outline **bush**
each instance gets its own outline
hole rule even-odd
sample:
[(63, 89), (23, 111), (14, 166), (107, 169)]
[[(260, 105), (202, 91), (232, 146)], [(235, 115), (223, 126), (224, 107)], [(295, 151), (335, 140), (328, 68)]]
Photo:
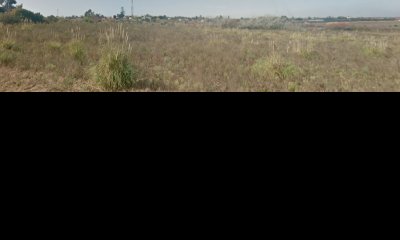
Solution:
[(0, 15), (0, 22), (6, 24), (14, 24), (22, 22), (28, 22), (39, 23), (44, 22), (44, 17), (39, 13), (34, 13), (21, 7), (18, 7), (8, 12), (4, 13)]
[(1, 51), (0, 49), (0, 65), (3, 65), (8, 66), (14, 63), (16, 59), (16, 54), (11, 51)]
[(14, 41), (8, 40), (2, 40), (4, 41), (0, 42), (0, 48), (4, 49), (5, 50), (10, 50), (19, 51), (20, 49), (16, 44)]
[(48, 23), (54, 23), (59, 21), (59, 19), (53, 15), (49, 16), (44, 20)]
[(96, 68), (96, 75), (97, 79), (101, 86), (107, 90), (111, 90), (113, 91), (127, 89), (132, 87), (136, 81), (136, 72), (133, 67), (129, 62), (127, 55), (120, 51), (114, 50), (109, 50), (105, 52), (101, 58), (99, 63)]
[(252, 72), (257, 75), (255, 76), (262, 77), (269, 77), (271, 78), (275, 77), (281, 80), (284, 80), (293, 77), (298, 73), (298, 69), (296, 66), (289, 62), (284, 61), (284, 59), (277, 55), (272, 55), (271, 57), (258, 60), (252, 67)]
[(16, 24), (20, 22), (21, 20), (16, 16), (9, 13), (3, 13), (5, 14), (0, 14), (0, 23), (7, 24)]
[(47, 43), (48, 46), (50, 50), (52, 50), (54, 52), (58, 52), (60, 51), (62, 47), (62, 43), (55, 41), (51, 41)]
[(94, 23), (93, 17), (86, 17), (88, 16), (84, 17), (84, 21), (88, 23)]
[(86, 55), (85, 48), (82, 42), (77, 40), (73, 40), (75, 41), (70, 42), (68, 46), (69, 51), (70, 55), (82, 65), (86, 60)]
[(364, 54), (365, 55), (369, 57), (383, 57), (385, 55), (385, 51), (383, 49), (375, 47), (364, 47), (362, 50)]
[(25, 9), (20, 8), (16, 8), (18, 9), (15, 9), (15, 15), (21, 19), (21, 21), (27, 21), (35, 23), (40, 23), (44, 22), (44, 17), (39, 13), (34, 13)]
[(386, 39), (379, 39), (374, 37), (370, 37), (372, 38), (367, 39), (363, 48), (363, 53), (367, 56), (377, 57), (381, 57), (385, 55), (386, 51), (388, 48), (388, 40)]

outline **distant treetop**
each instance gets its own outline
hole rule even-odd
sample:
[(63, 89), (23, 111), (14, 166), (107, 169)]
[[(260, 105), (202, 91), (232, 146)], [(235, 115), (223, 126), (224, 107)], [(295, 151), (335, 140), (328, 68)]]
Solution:
[(9, 11), (13, 9), (17, 3), (16, 0), (0, 0), (0, 5), (2, 10), (0, 11)]

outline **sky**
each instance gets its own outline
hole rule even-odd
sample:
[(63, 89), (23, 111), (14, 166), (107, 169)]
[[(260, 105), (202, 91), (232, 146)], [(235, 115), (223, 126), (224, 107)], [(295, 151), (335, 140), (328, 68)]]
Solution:
[[(142, 15), (146, 14), (157, 15), (180, 16), (204, 16), (211, 17), (221, 15), (235, 17), (252, 17), (273, 15), (278, 16), (284, 15), (290, 17), (306, 17), (310, 16), (315, 17), (337, 16), (366, 17), (400, 17), (400, 0), (135, 0), (135, 15)], [(117, 14), (124, 5), (127, 14), (130, 14), (130, 0), (17, 0), (18, 4), (23, 4), (25, 8), (29, 9), (35, 12), (39, 12), (46, 16), (51, 15), (57, 15), (57, 8), (60, 16), (81, 15), (87, 10), (90, 9), (107, 16), (111, 16)]]

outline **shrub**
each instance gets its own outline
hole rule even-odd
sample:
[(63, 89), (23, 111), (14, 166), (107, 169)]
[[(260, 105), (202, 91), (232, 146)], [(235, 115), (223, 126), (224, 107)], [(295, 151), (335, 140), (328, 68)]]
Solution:
[(15, 15), (23, 21), (27, 21), (35, 23), (40, 23), (44, 22), (44, 16), (43, 16), (39, 13), (34, 13), (28, 10), (20, 8), (16, 8), (18, 9), (13, 10)]
[(98, 64), (95, 69), (95, 72), (97, 80), (104, 89), (113, 91), (127, 89), (132, 87), (138, 83), (137, 78), (137, 71), (131, 64), (128, 58), (129, 53), (133, 52), (130, 43), (128, 33), (120, 23), (116, 28), (112, 28), (112, 27), (101, 32), (100, 37), (100, 41), (103, 45), (104, 51)]
[(3, 65), (8, 66), (14, 63), (16, 59), (16, 54), (11, 51), (0, 51), (0, 64)]
[(78, 40), (73, 40), (73, 41), (69, 43), (68, 47), (70, 55), (77, 61), (82, 65), (86, 60), (86, 55), (85, 48), (82, 42)]
[(20, 48), (16, 45), (15, 41), (9, 40), (5, 40), (1, 42), (0, 43), (0, 48), (1, 48), (5, 50), (11, 50), (18, 51), (19, 49)]
[(366, 56), (379, 57), (384, 56), (388, 47), (388, 43), (387, 39), (380, 39), (372, 37), (370, 37), (365, 43), (364, 47), (363, 48), (363, 52)]
[(268, 58), (263, 58), (257, 61), (252, 67), (252, 72), (258, 76), (261, 77), (275, 77), (281, 80), (284, 80), (291, 77), (295, 76), (299, 71), (297, 67), (291, 63), (290, 62), (286, 62), (283, 58), (278, 55), (275, 54)]
[(127, 89), (132, 87), (136, 81), (136, 72), (133, 67), (129, 62), (127, 55), (120, 51), (112, 50), (106, 50), (101, 58), (99, 63), (96, 68), (96, 75), (97, 79), (101, 86), (107, 90), (113, 90), (111, 91)]
[(374, 47), (365, 47), (363, 48), (363, 52), (366, 56), (375, 57), (379, 57), (384, 56), (385, 52), (385, 51), (382, 50), (382, 49)]
[(0, 22), (6, 24), (14, 24), (22, 22), (28, 22), (39, 23), (44, 22), (44, 17), (39, 13), (34, 13), (21, 7), (18, 7), (10, 11), (0, 15)]
[(312, 60), (316, 59), (320, 56), (318, 52), (316, 51), (310, 51), (304, 50), (301, 52), (301, 56), (308, 60)]
[(289, 82), (288, 85), (288, 91), (290, 92), (294, 92), (298, 91), (298, 84), (295, 82)]
[(55, 41), (51, 41), (47, 44), (49, 48), (49, 49), (56, 52), (61, 50), (62, 46), (62, 43)]
[(84, 17), (84, 21), (88, 23), (94, 23), (93, 19), (90, 17)]
[(0, 23), (7, 24), (15, 24), (20, 22), (21, 20), (16, 16), (9, 13), (3, 13), (5, 14), (0, 14)]
[(59, 19), (53, 15), (49, 16), (44, 20), (48, 23), (54, 23), (59, 21)]

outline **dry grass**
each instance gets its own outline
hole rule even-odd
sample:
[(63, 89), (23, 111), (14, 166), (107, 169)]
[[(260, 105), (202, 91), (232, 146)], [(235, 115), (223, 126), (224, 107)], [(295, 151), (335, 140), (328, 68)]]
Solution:
[(400, 91), (400, 29), (384, 31), (377, 29), (350, 31), (328, 29), (320, 30), (253, 30), (180, 24), (170, 25), (149, 24), (145, 25), (133, 24), (100, 23), (96, 24), (59, 22), (54, 24), (34, 25), (28, 24), (9, 26), (0, 25), (0, 91), (193, 91)]

